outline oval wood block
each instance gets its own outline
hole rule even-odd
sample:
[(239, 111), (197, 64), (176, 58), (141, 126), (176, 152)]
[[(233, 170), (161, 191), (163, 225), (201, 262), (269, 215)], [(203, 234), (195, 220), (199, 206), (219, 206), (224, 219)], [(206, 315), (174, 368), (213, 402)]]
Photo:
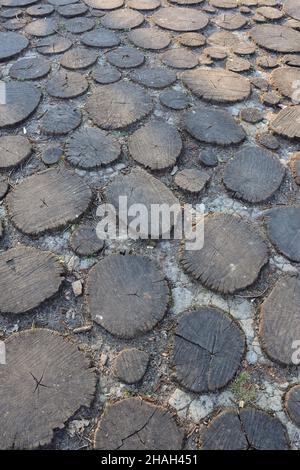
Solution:
[(169, 300), (169, 288), (160, 269), (151, 261), (141, 256), (131, 255), (114, 255), (105, 258), (97, 263), (89, 272), (86, 291), (88, 308), (93, 320), (115, 336), (128, 339), (133, 338), (152, 330), (155, 326), (165, 315)]
[(233, 194), (236, 197), (252, 203), (264, 201), (271, 197), (281, 185), (285, 173), (285, 169), (276, 156), (272, 153), (260, 147), (252, 145), (246, 145), (226, 164), (223, 179), (225, 185)]
[(134, 348), (125, 349), (118, 354), (114, 361), (113, 368), (113, 374), (121, 381), (128, 384), (133, 384), (141, 381), (145, 375), (149, 362), (149, 355), (145, 352)]
[(284, 402), (285, 408), (289, 416), (293, 423), (300, 427), (300, 385), (297, 384), (289, 389), (285, 396), (285, 398)]
[(58, 168), (53, 168), (26, 178), (16, 186), (14, 190), (10, 192), (6, 199), (9, 214), (12, 221), (19, 230), (29, 235), (38, 235), (48, 230), (60, 228), (78, 219), (83, 212), (87, 209), (90, 203), (92, 195), (91, 190), (81, 178), (70, 171)]
[(28, 39), (18, 33), (12, 32), (0, 32), (0, 61), (5, 61), (19, 54), (28, 47), (29, 43)]
[(249, 96), (251, 91), (249, 79), (234, 72), (233, 72), (220, 68), (206, 69), (202, 68), (184, 72), (180, 75), (184, 85), (200, 98), (207, 101), (225, 103), (232, 103), (243, 100)]
[(50, 298), (58, 291), (63, 279), (63, 269), (57, 258), (51, 253), (27, 246), (19, 245), (17, 247), (7, 250), (0, 255), (0, 287), (1, 291), (0, 308), (0, 313), (24, 313), (38, 306), (45, 300)]
[(77, 346), (66, 340), (55, 331), (44, 329), (32, 329), (11, 335), (5, 342), (7, 364), (0, 367), (0, 420), (1, 432), (0, 449), (30, 449), (49, 444), (53, 437), (54, 429), (63, 428), (66, 421), (82, 406), (90, 406), (95, 393), (96, 377), (88, 359), (78, 350)]
[(211, 289), (224, 294), (233, 293), (252, 285), (258, 277), (262, 267), (268, 262), (268, 250), (265, 242), (255, 228), (248, 222), (239, 217), (230, 214), (218, 213), (205, 216), (204, 223), (204, 244), (202, 250), (185, 250), (182, 257), (183, 267), (204, 285)]
[(118, 129), (126, 127), (138, 121), (150, 113), (153, 105), (150, 96), (139, 86), (124, 82), (103, 86), (99, 86), (93, 94), (87, 99), (86, 106), (86, 110), (89, 116), (96, 125), (104, 129)]
[(182, 448), (183, 433), (176, 423), (174, 419), (166, 408), (154, 405), (140, 398), (128, 398), (113, 404), (107, 405), (98, 425), (95, 436), (95, 449), (104, 450), (177, 450)]
[(300, 95), (299, 91), (300, 85), (300, 70), (296, 67), (280, 67), (271, 72), (270, 80), (273, 86), (278, 89), (281, 94), (288, 97), (299, 101)]
[(266, 24), (261, 25), (257, 25), (250, 31), (250, 35), (255, 42), (260, 46), (266, 49), (277, 52), (286, 53), (292, 52), (293, 53), (300, 52), (300, 32), (286, 26), (278, 25)]
[(293, 354), (295, 351), (295, 341), (299, 340), (300, 336), (300, 312), (299, 308), (300, 294), (300, 280), (298, 276), (293, 276), (287, 275), (280, 278), (275, 285), (271, 292), (261, 305), (261, 314), (259, 335), (263, 348), (269, 357), (274, 361), (286, 365), (293, 365)]
[(236, 322), (228, 315), (217, 308), (209, 307), (203, 307), (194, 311), (184, 313), (179, 320), (175, 333), (175, 340), (172, 360), (175, 367), (175, 372), (176, 378), (182, 386), (193, 392), (200, 393), (208, 391), (215, 391), (225, 386), (235, 375), (240, 365), (245, 349), (245, 336), (243, 332)]
[(265, 222), (268, 236), (275, 247), (285, 256), (291, 260), (296, 262), (300, 262), (300, 207), (294, 206), (286, 207), (282, 207), (274, 208), (268, 211)]
[(206, 450), (287, 450), (289, 447), (289, 443), (286, 429), (280, 420), (263, 411), (256, 408), (248, 407), (239, 411), (228, 409), (218, 414), (210, 423), (204, 435), (201, 449)]

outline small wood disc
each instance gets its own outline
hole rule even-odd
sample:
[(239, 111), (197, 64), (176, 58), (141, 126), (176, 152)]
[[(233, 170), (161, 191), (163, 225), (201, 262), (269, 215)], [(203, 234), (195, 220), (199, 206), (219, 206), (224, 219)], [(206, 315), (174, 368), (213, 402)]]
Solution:
[(197, 31), (202, 29), (206, 27), (208, 23), (208, 18), (205, 14), (198, 10), (190, 8), (169, 7), (165, 7), (158, 10), (152, 17), (153, 21), (160, 27), (174, 31), (182, 32)]
[(278, 25), (266, 24), (255, 26), (250, 32), (250, 34), (255, 43), (264, 48), (273, 51), (285, 53), (292, 52), (300, 52), (300, 32), (286, 26)]
[(271, 130), (278, 134), (291, 139), (296, 139), (294, 138), (300, 139), (300, 105), (296, 106), (288, 106), (281, 110), (275, 117), (271, 122), (270, 125)]
[(57, 12), (62, 16), (68, 18), (79, 16), (85, 14), (88, 10), (87, 6), (81, 3), (76, 3), (72, 5), (67, 5), (61, 6), (57, 8)]
[(223, 180), (226, 187), (233, 192), (235, 197), (240, 198), (251, 203), (255, 203), (267, 200), (274, 194), (281, 184), (285, 173), (285, 169), (276, 156), (270, 152), (254, 145), (247, 145), (240, 150), (233, 159), (226, 164)]
[(89, 128), (85, 127), (71, 135), (67, 142), (65, 149), (65, 154), (67, 159), (72, 165), (87, 169), (91, 169), (110, 164), (119, 158), (121, 152), (121, 148), (116, 138), (109, 135), (105, 132), (96, 128)]
[(216, 25), (224, 29), (229, 30), (236, 30), (242, 28), (246, 25), (248, 21), (247, 18), (239, 13), (233, 13), (231, 14), (225, 13), (216, 17), (215, 21), (214, 21)]
[[(148, 238), (151, 227), (152, 234), (152, 238), (158, 239), (164, 234), (163, 227), (160, 222), (155, 221), (155, 219), (151, 221), (151, 206), (166, 204), (171, 207), (180, 203), (170, 189), (158, 179), (155, 178), (140, 167), (135, 167), (128, 175), (117, 175), (108, 186), (106, 190), (106, 196), (107, 202), (113, 205), (116, 209), (119, 209), (119, 200), (120, 196), (127, 196), (128, 207), (137, 204), (143, 204), (147, 210), (149, 217), (147, 228), (143, 224), (140, 228), (139, 235), (144, 238)], [(123, 217), (119, 210), (119, 220), (124, 226), (124, 223), (130, 235), (130, 224), (135, 217)], [(172, 226), (177, 222), (171, 214), (170, 219), (170, 225)], [(136, 230), (134, 234), (136, 237)]]
[(81, 256), (89, 256), (97, 253), (103, 249), (104, 245), (103, 240), (99, 239), (97, 235), (96, 229), (93, 225), (81, 225), (75, 229), (71, 236), (70, 241), (70, 246), (74, 252)]
[(179, 132), (173, 127), (168, 124), (161, 121), (153, 121), (148, 123), (133, 133), (128, 140), (129, 153), (133, 159), (152, 170), (161, 170), (173, 166), (181, 152), (182, 148), (182, 141)]
[(91, 8), (98, 10), (113, 10), (122, 7), (124, 3), (124, 0), (83, 0), (85, 4), (89, 6)]
[(177, 110), (181, 110), (187, 108), (189, 104), (190, 103), (189, 98), (185, 93), (179, 91), (173, 90), (167, 90), (163, 92), (162, 92), (159, 97), (161, 103), (165, 106), (171, 109)]
[(0, 137), (0, 168), (6, 170), (17, 166), (26, 160), (31, 154), (32, 149), (31, 145), (26, 137), (18, 135), (9, 135)]
[(175, 184), (183, 190), (193, 194), (196, 194), (200, 192), (204, 189), (210, 178), (210, 175), (206, 171), (195, 169), (185, 169), (176, 173), (174, 180)]
[(87, 209), (90, 203), (92, 194), (90, 189), (79, 176), (69, 171), (58, 168), (53, 168), (26, 178), (20, 183), (9, 194), (6, 198), (9, 213), (12, 221), (21, 232), (35, 236), (48, 230), (60, 228), (78, 219), (81, 214)]
[(217, 102), (232, 103), (243, 100), (249, 96), (251, 89), (249, 80), (247, 78), (233, 72), (218, 68), (214, 68), (210, 69), (195, 69), (197, 70), (182, 72), (181, 77), (184, 85), (192, 91), (197, 96), (207, 101)]
[(82, 47), (75, 47), (65, 52), (60, 61), (60, 64), (64, 67), (72, 70), (83, 69), (87, 68), (96, 63), (98, 58), (98, 54), (96, 51)]
[(152, 10), (153, 10), (159, 7), (161, 3), (161, 1), (159, 0), (128, 0), (127, 2), (127, 6), (130, 8), (143, 11)]
[(1, 289), (0, 312), (3, 313), (17, 314), (26, 312), (38, 306), (45, 300), (50, 298), (58, 291), (63, 279), (63, 270), (56, 257), (52, 253), (39, 250), (35, 248), (19, 245), (15, 248), (9, 249), (0, 255), (0, 285)]
[(120, 43), (120, 39), (116, 33), (112, 31), (101, 28), (85, 33), (81, 37), (81, 42), (85, 45), (91, 47), (104, 48), (108, 48), (118, 46)]
[(268, 236), (277, 249), (285, 256), (291, 260), (296, 262), (300, 262), (300, 207), (289, 206), (274, 208), (268, 211), (266, 219), (266, 227)]
[(219, 213), (205, 216), (204, 223), (204, 244), (202, 249), (198, 250), (185, 250), (182, 259), (183, 265), (187, 271), (207, 287), (222, 293), (232, 293), (252, 285), (258, 277), (262, 267), (268, 262), (268, 252), (267, 245), (253, 226), (238, 217), (228, 214)]
[(170, 43), (171, 39), (168, 33), (150, 28), (139, 28), (130, 32), (128, 35), (129, 40), (136, 46), (144, 49), (151, 50), (158, 50), (166, 48)]
[(170, 67), (181, 69), (190, 69), (196, 67), (198, 64), (198, 58), (196, 54), (191, 51), (184, 48), (173, 48), (175, 49), (170, 49), (165, 52), (161, 55), (161, 59), (164, 64)]
[(80, 110), (75, 109), (65, 105), (60, 105), (48, 109), (43, 117), (41, 125), (42, 131), (50, 135), (64, 135), (76, 129), (81, 123), (81, 114)]
[(189, 390), (197, 393), (209, 391), (215, 391), (225, 386), (234, 376), (241, 362), (245, 349), (245, 336), (240, 328), (234, 320), (228, 315), (216, 308), (210, 307), (203, 307), (198, 310), (188, 312), (182, 315), (178, 322), (175, 334), (175, 340), (173, 354), (173, 363), (175, 367), (175, 375), (180, 384)]
[(35, 328), (11, 335), (5, 342), (6, 353), (8, 360), (6, 365), (0, 367), (0, 406), (2, 411), (0, 415), (0, 424), (2, 431), (0, 449), (30, 449), (49, 444), (53, 437), (54, 429), (63, 428), (65, 422), (82, 406), (90, 406), (94, 396), (96, 387), (96, 377), (89, 361), (77, 347), (56, 332), (51, 330)]
[(113, 335), (118, 337), (130, 339), (146, 333), (154, 328), (159, 321), (164, 317), (169, 299), (169, 289), (162, 273), (153, 262), (141, 256), (133, 255), (114, 255), (106, 257), (97, 263), (89, 272), (86, 291), (88, 308), (93, 320)]
[(297, 0), (286, 0), (283, 5), (284, 12), (289, 16), (297, 20), (300, 20), (300, 14), (299, 5), (299, 1)]
[(18, 80), (33, 80), (45, 77), (50, 71), (50, 64), (45, 59), (41, 58), (23, 58), (14, 63), (9, 70), (9, 74), (11, 78)]
[(246, 135), (243, 129), (228, 112), (219, 109), (202, 107), (190, 112), (186, 113), (183, 119), (183, 124), (186, 130), (197, 140), (212, 144), (216, 144), (224, 146), (241, 143), (245, 139)]
[[(95, 440), (95, 448), (101, 450), (177, 450), (182, 448), (183, 434), (177, 425), (170, 413), (165, 408), (157, 406), (139, 398), (128, 398), (107, 406), (101, 418), (96, 431)], [(117, 427), (115, 423), (119, 423)]]
[(122, 75), (120, 71), (109, 64), (104, 64), (106, 65), (97, 65), (93, 70), (91, 75), (94, 81), (100, 84), (104, 85), (116, 82), (120, 80)]
[(46, 89), (48, 94), (56, 98), (67, 99), (74, 98), (83, 95), (87, 90), (89, 85), (87, 80), (82, 74), (75, 72), (70, 72), (62, 70), (53, 75), (52, 77), (47, 83)]
[(30, 83), (16, 82), (7, 82), (5, 85), (5, 104), (0, 104), (0, 128), (13, 126), (22, 122), (32, 115), (38, 106), (41, 98), (41, 94), (40, 90)]
[(133, 47), (128, 46), (124, 46), (112, 50), (107, 53), (106, 56), (107, 59), (110, 64), (120, 68), (132, 68), (137, 67), (143, 64), (145, 60), (144, 54), (137, 49)]
[(95, 25), (95, 21), (93, 18), (81, 17), (76, 17), (66, 20), (65, 20), (64, 24), (67, 31), (73, 34), (81, 34), (87, 31), (89, 31), (93, 29)]
[(107, 28), (112, 29), (121, 30), (125, 30), (132, 29), (141, 25), (144, 21), (144, 16), (137, 11), (132, 10), (128, 8), (129, 9), (121, 9), (110, 12), (105, 15), (101, 21), (102, 25)]
[(104, 129), (117, 129), (124, 128), (138, 121), (150, 113), (153, 106), (151, 98), (143, 89), (133, 84), (123, 82), (114, 84), (98, 87), (94, 93), (88, 98), (86, 105), (86, 110), (89, 116), (96, 125)]
[(300, 427), (300, 385), (296, 385), (292, 387), (291, 387), (285, 396), (285, 399), (284, 404), (289, 417), (296, 426)]
[(53, 13), (54, 12), (54, 8), (53, 6), (48, 4), (43, 4), (45, 5), (34, 5), (26, 9), (26, 13), (31, 16), (36, 17), (45, 17)]
[(279, 279), (270, 293), (261, 306), (261, 315), (259, 335), (263, 348), (269, 357), (274, 361), (287, 365), (293, 365), (293, 354), (295, 350), (294, 342), (300, 337), (300, 313), (299, 309), (300, 293), (300, 280), (298, 276), (284, 276)]
[(28, 39), (20, 34), (13, 32), (0, 32), (0, 61), (8, 60), (13, 57), (19, 54), (28, 47), (29, 43)]
[(125, 349), (118, 354), (114, 361), (113, 366), (113, 374), (121, 381), (128, 384), (133, 384), (141, 381), (145, 375), (149, 362), (149, 355), (145, 352), (134, 348)]
[(27, 24), (25, 28), (25, 32), (30, 35), (37, 37), (41, 37), (48, 36), (55, 34), (58, 27), (58, 25), (57, 21), (51, 18), (45, 18), (41, 19), (35, 20)]
[(220, 413), (211, 421), (204, 435), (202, 446), (202, 450), (288, 450), (289, 444), (286, 429), (278, 418), (274, 418), (270, 414), (256, 408), (247, 407), (242, 409), (238, 412), (234, 410), (227, 410)]
[(73, 42), (69, 39), (61, 36), (50, 36), (52, 37), (47, 37), (42, 39), (38, 41), (36, 46), (37, 50), (40, 54), (49, 55), (64, 53), (66, 51), (71, 48)]
[(159, 67), (154, 67), (150, 68), (145, 68), (131, 72), (130, 78), (134, 81), (146, 87), (159, 89), (164, 88), (174, 83), (177, 79), (176, 74), (172, 71), (165, 68)]

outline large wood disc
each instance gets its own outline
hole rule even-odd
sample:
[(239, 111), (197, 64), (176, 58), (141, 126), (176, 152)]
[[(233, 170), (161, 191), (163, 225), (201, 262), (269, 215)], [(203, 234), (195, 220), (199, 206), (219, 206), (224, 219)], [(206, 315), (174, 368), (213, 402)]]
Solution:
[(238, 411), (228, 409), (220, 413), (213, 419), (205, 432), (201, 449), (208, 450), (288, 450), (289, 444), (286, 429), (278, 418), (273, 417), (264, 411), (254, 408), (247, 407)]
[(41, 94), (40, 90), (30, 83), (16, 82), (7, 82), (5, 85), (5, 98), (6, 96), (5, 104), (0, 104), (0, 128), (17, 125), (25, 120), (36, 110), (41, 98)]
[(130, 74), (130, 78), (134, 81), (146, 87), (159, 89), (164, 88), (172, 84), (176, 81), (176, 75), (173, 71), (166, 68), (160, 67), (153, 67), (149, 68), (143, 68), (139, 70), (135, 70)]
[(90, 7), (90, 8), (102, 10), (113, 10), (119, 8), (124, 5), (124, 0), (84, 0), (84, 3)]
[(119, 68), (132, 68), (137, 67), (143, 64), (145, 60), (145, 57), (143, 53), (137, 49), (133, 47), (127, 46), (123, 46), (109, 51), (106, 55), (107, 60), (110, 64)]
[(9, 249), (0, 255), (0, 287), (1, 291), (0, 308), (0, 313), (24, 313), (36, 307), (45, 300), (49, 298), (57, 292), (63, 279), (62, 276), (63, 270), (56, 257), (49, 252), (42, 251), (35, 248), (20, 245), (15, 248)]
[(0, 366), (0, 422), (1, 432), (0, 449), (29, 449), (51, 443), (54, 429), (63, 427), (65, 422), (82, 406), (89, 406), (93, 400), (96, 384), (96, 377), (90, 366), (89, 361), (77, 347), (54, 331), (43, 329), (33, 329), (12, 335), (5, 341), (7, 364)]
[(17, 166), (26, 160), (31, 154), (32, 149), (31, 145), (26, 137), (19, 135), (9, 135), (0, 137), (0, 169), (9, 169)]
[(271, 122), (270, 125), (271, 130), (278, 134), (291, 139), (296, 139), (294, 138), (300, 139), (300, 105), (295, 106), (288, 106), (282, 109), (275, 117)]
[(182, 449), (183, 434), (169, 412), (165, 408), (157, 406), (139, 398), (128, 398), (107, 406), (100, 420), (95, 437), (95, 448), (101, 450), (174, 450)]
[(28, 39), (21, 35), (17, 33), (13, 32), (0, 32), (0, 61), (7, 60), (17, 55), (21, 52), (28, 47), (29, 43)]
[(225, 103), (231, 103), (243, 100), (249, 96), (251, 89), (249, 80), (245, 77), (233, 72), (219, 68), (205, 69), (201, 68), (190, 71), (182, 72), (181, 78), (185, 86), (193, 92), (197, 96), (207, 101)]
[(42, 18), (44, 19), (39, 19), (29, 22), (25, 28), (25, 32), (30, 35), (37, 37), (42, 37), (49, 36), (56, 33), (56, 29), (58, 28), (58, 24), (57, 21), (51, 18)]
[(136, 131), (130, 137), (128, 143), (129, 151), (132, 158), (146, 167), (148, 167), (153, 170), (158, 170), (167, 168), (175, 164), (178, 156), (180, 155), (182, 148), (182, 141), (179, 132), (173, 127), (166, 123), (159, 121), (152, 121), (147, 124)]
[(71, 164), (85, 169), (91, 169), (110, 164), (120, 157), (121, 149), (120, 145), (117, 140), (117, 139), (103, 131), (96, 128), (84, 128), (75, 133), (68, 139), (65, 151), (66, 157)]
[(185, 250), (182, 261), (186, 270), (207, 287), (222, 293), (231, 293), (247, 287), (251, 285), (256, 281), (261, 269), (268, 262), (268, 251), (267, 246), (257, 231), (247, 222), (233, 215), (220, 213), (209, 215), (204, 219), (204, 245), (202, 249), (198, 250)]
[[(151, 226), (153, 238), (156, 232), (158, 238), (164, 234), (163, 225), (155, 220), (151, 220), (151, 206), (166, 204), (170, 207), (174, 204), (179, 204), (178, 200), (167, 186), (158, 179), (152, 176), (140, 167), (136, 167), (128, 175), (117, 175), (108, 186), (106, 190), (106, 196), (107, 202), (111, 204), (118, 210), (119, 206), (119, 200), (120, 196), (127, 196), (128, 207), (137, 204), (143, 204), (147, 210), (147, 213), (149, 217), (147, 231), (143, 224), (140, 228), (140, 236), (144, 238), (148, 238)], [(119, 220), (124, 224), (130, 223), (135, 218), (130, 216), (128, 220), (119, 213)], [(176, 213), (174, 217), (170, 214), (170, 225), (173, 226), (176, 222)]]
[(260, 147), (252, 145), (246, 145), (237, 153), (233, 159), (228, 162), (225, 168), (223, 180), (226, 187), (233, 192), (235, 197), (254, 203), (263, 201), (271, 197), (279, 187), (285, 174), (285, 169), (276, 156), (272, 153)]
[(89, 67), (97, 62), (98, 57), (98, 53), (94, 50), (83, 47), (76, 47), (71, 49), (64, 53), (60, 61), (60, 63), (63, 67), (71, 70), (84, 69)]
[(36, 235), (48, 230), (62, 227), (75, 220), (87, 209), (91, 200), (91, 190), (78, 175), (76, 175), (69, 171), (58, 168), (53, 168), (26, 178), (13, 189), (6, 198), (9, 214), (11, 219), (18, 229), (27, 234)]
[(281, 94), (290, 98), (294, 97), (299, 100), (300, 69), (293, 67), (281, 67), (274, 70), (271, 75), (271, 82), (275, 88), (279, 90)]
[(88, 98), (86, 105), (86, 110), (93, 122), (102, 129), (117, 129), (126, 127), (138, 121), (150, 113), (152, 109), (152, 104), (151, 97), (139, 86), (123, 82), (114, 84), (98, 87), (94, 93)]
[(250, 32), (252, 39), (260, 46), (266, 49), (273, 51), (285, 53), (292, 52), (300, 52), (300, 32), (286, 26), (278, 25), (266, 24), (255, 26)]
[(295, 351), (295, 342), (300, 336), (300, 312), (299, 308), (300, 296), (300, 280), (298, 276), (284, 276), (278, 280), (273, 289), (261, 306), (261, 313), (260, 330), (259, 334), (262, 345), (268, 356), (273, 360), (282, 364), (293, 365), (293, 354)]
[(162, 272), (152, 261), (137, 255), (115, 255), (105, 257), (90, 270), (87, 283), (87, 304), (93, 320), (115, 336), (123, 338), (134, 338), (153, 329), (158, 322), (164, 317), (169, 299), (169, 289)]
[(198, 10), (190, 8), (170, 7), (166, 7), (158, 10), (152, 17), (155, 23), (160, 27), (174, 31), (184, 32), (201, 30), (207, 26), (208, 22), (208, 18), (205, 14)]
[(277, 249), (284, 255), (293, 261), (300, 262), (300, 207), (284, 207), (272, 208), (267, 214), (266, 221), (266, 227), (268, 236)]
[(223, 387), (233, 378), (240, 364), (245, 348), (245, 337), (242, 331), (235, 321), (228, 315), (216, 308), (210, 307), (203, 307), (198, 310), (187, 312), (179, 319), (175, 335), (175, 340), (173, 354), (173, 363), (175, 367), (176, 378), (182, 386), (193, 392), (199, 393), (207, 391), (214, 391)]
[(183, 118), (183, 126), (193, 137), (200, 141), (212, 144), (216, 144), (224, 146), (241, 143), (245, 139), (246, 135), (243, 129), (228, 112), (220, 109), (212, 108), (202, 107), (186, 113)]
[(37, 51), (42, 54), (47, 55), (59, 54), (64, 52), (71, 48), (72, 44), (72, 42), (70, 39), (57, 35), (53, 36), (40, 39), (37, 43)]
[(132, 10), (128, 8), (129, 9), (121, 9), (110, 12), (105, 15), (101, 21), (102, 25), (107, 28), (112, 29), (121, 30), (125, 30), (132, 29), (141, 25), (144, 21), (144, 16), (137, 11)]
[(295, 423), (299, 428), (300, 426), (300, 385), (295, 385), (289, 389), (285, 397), (285, 402), (284, 402), (286, 410), (289, 416), (293, 423)]
[(24, 58), (20, 59), (12, 65), (9, 71), (10, 77), (17, 80), (34, 80), (45, 77), (50, 71), (50, 64), (43, 58)]
[(120, 39), (115, 32), (102, 28), (98, 28), (94, 30), (83, 34), (81, 38), (81, 42), (85, 45), (91, 47), (104, 48), (108, 48), (118, 46), (120, 43)]

